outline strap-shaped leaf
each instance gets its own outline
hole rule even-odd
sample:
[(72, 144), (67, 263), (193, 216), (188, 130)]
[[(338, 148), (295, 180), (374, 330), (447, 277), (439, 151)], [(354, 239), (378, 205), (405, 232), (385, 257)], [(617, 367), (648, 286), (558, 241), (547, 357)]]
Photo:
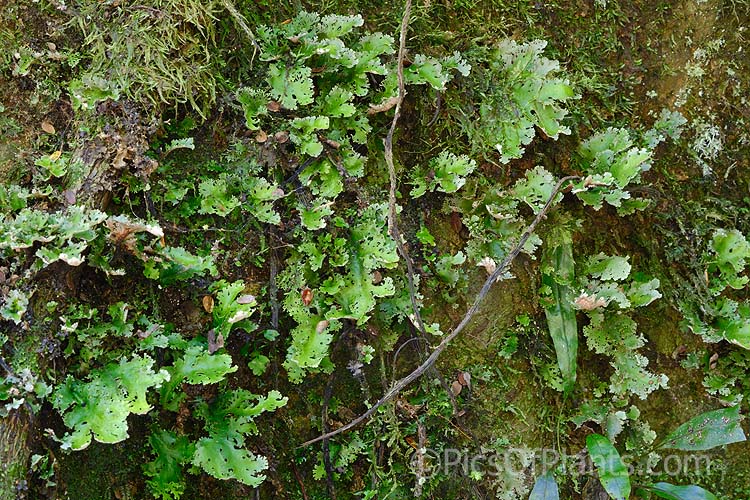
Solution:
[(542, 284), (549, 292), (548, 302), (545, 306), (545, 313), (549, 330), (553, 341), (557, 357), (557, 362), (563, 378), (563, 388), (566, 393), (573, 389), (576, 379), (576, 372), (578, 341), (578, 331), (576, 319), (576, 312), (573, 308), (573, 299), (574, 295), (570, 283), (573, 279), (574, 269), (574, 263), (572, 255), (572, 240), (570, 234), (566, 233), (548, 241), (557, 241), (557, 246), (548, 248), (543, 257), (543, 264), (545, 271), (542, 277)]
[(593, 462), (597, 470), (601, 484), (613, 500), (626, 500), (630, 497), (631, 487), (628, 470), (627, 466), (623, 462), (617, 450), (606, 437), (598, 434), (592, 434), (587, 437), (587, 448)]
[(739, 413), (739, 405), (729, 408), (710, 411), (697, 416), (683, 424), (665, 438), (660, 447), (688, 451), (707, 450), (719, 446), (732, 443), (745, 441), (746, 437), (740, 423), (743, 417)]
[(670, 500), (717, 500), (717, 497), (710, 492), (696, 485), (682, 486), (676, 486), (665, 482), (661, 482), (644, 488), (658, 497)]
[(553, 475), (548, 472), (539, 476), (536, 481), (533, 489), (529, 498), (529, 500), (559, 500), (559, 493), (558, 486)]

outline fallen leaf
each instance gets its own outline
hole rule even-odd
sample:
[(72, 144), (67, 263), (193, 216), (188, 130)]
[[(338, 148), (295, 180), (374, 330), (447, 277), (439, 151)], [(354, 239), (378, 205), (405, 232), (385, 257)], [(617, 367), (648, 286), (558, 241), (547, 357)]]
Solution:
[(463, 388), (463, 385), (458, 381), (454, 381), (451, 385), (451, 391), (454, 396), (455, 396), (459, 395)]
[(67, 204), (72, 205), (76, 204), (77, 197), (75, 189), (68, 189), (63, 192), (64, 198)]
[(215, 330), (211, 329), (207, 334), (208, 346), (209, 354), (212, 354), (220, 349), (224, 346), (224, 339), (221, 333), (217, 336)]
[(212, 313), (214, 306), (214, 300), (212, 296), (210, 295), (205, 295), (202, 299), (202, 303), (204, 310), (208, 313)]
[(274, 138), (277, 143), (282, 144), (286, 143), (289, 139), (289, 133), (286, 131), (279, 131), (274, 134)]
[(301, 294), (301, 298), (305, 306), (309, 306), (312, 302), (313, 298), (313, 292), (310, 288), (306, 287), (302, 290)]
[(710, 357), (709, 362), (709, 368), (712, 370), (716, 369), (718, 364), (719, 354), (715, 353)]
[(574, 301), (575, 306), (579, 309), (585, 311), (590, 311), (596, 309), (600, 307), (604, 307), (608, 304), (605, 299), (598, 297), (589, 295), (584, 292), (582, 292)]
[(58, 150), (49, 155), (50, 160), (53, 161), (57, 161), (61, 156), (62, 152), (61, 150)]
[(495, 271), (497, 266), (496, 262), (491, 257), (487, 256), (477, 263), (477, 267), (484, 267), (488, 275), (492, 275)]
[(264, 143), (267, 141), (268, 137), (267, 133), (265, 131), (261, 130), (256, 134), (255, 138), (256, 142), (260, 143)]
[(281, 105), (279, 102), (275, 101), (272, 101), (268, 102), (267, 107), (268, 111), (273, 112), (279, 112), (281, 109)]
[(256, 302), (256, 298), (252, 295), (248, 294), (240, 295), (237, 299), (237, 303), (242, 305), (253, 304)]
[(55, 127), (50, 122), (45, 120), (41, 123), (41, 127), (44, 132), (48, 134), (55, 134)]
[(683, 356), (684, 356), (687, 351), (687, 346), (683, 344), (681, 345), (680, 345), (673, 351), (672, 356), (673, 359), (677, 359)]
[(458, 374), (457, 378), (458, 382), (463, 386), (465, 386), (470, 389), (471, 389), (471, 376), (469, 372), (468, 372), (463, 371)]
[(321, 320), (316, 326), (316, 333), (319, 334), (323, 333), (329, 325), (329, 321), (325, 320)]

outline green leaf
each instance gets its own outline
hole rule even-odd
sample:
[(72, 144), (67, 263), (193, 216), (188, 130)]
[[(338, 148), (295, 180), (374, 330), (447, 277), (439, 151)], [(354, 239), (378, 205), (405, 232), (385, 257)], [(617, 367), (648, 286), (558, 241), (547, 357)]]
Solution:
[(586, 266), (585, 274), (589, 275), (594, 278), (604, 281), (621, 281), (627, 278), (630, 274), (631, 270), (631, 266), (628, 262), (628, 257), (614, 256), (609, 256), (603, 253), (588, 258)]
[(333, 14), (324, 16), (319, 20), (319, 28), (320, 34), (326, 38), (337, 38), (348, 34), (356, 27), (360, 27), (365, 23), (361, 15), (347, 16)]
[(217, 300), (213, 310), (213, 326), (217, 334), (222, 334), (226, 340), (232, 329), (252, 315), (257, 307), (257, 301), (253, 295), (241, 293), (245, 290), (245, 285), (244, 281), (240, 280), (231, 283), (221, 280), (213, 284), (211, 290), (217, 292)]
[(287, 68), (283, 63), (276, 63), (269, 66), (268, 83), (271, 88), (271, 96), (279, 102), (284, 108), (291, 110), (296, 110), (299, 105), (308, 105), (312, 103), (314, 90), (313, 81), (311, 77), (311, 68), (307, 66), (295, 66), (291, 68)]
[(325, 96), (321, 110), (321, 114), (331, 117), (350, 117), (354, 115), (356, 111), (356, 107), (351, 102), (354, 96), (353, 93), (336, 86)]
[(181, 247), (169, 247), (160, 252), (164, 260), (158, 264), (159, 268), (155, 276), (149, 273), (148, 266), (144, 271), (148, 278), (158, 277), (163, 284), (168, 285), (178, 281), (191, 279), (194, 276), (203, 274), (207, 271), (212, 275), (216, 275), (217, 271), (211, 256), (200, 256), (192, 254)]
[(20, 210), (27, 206), (27, 199), (31, 198), (32, 194), (29, 190), (16, 184), (0, 184), (0, 213), (5, 214)]
[(558, 486), (553, 475), (548, 472), (548, 473), (541, 475), (537, 478), (534, 486), (529, 498), (529, 500), (559, 500), (559, 493)]
[(628, 301), (631, 303), (632, 307), (644, 307), (650, 304), (654, 301), (662, 297), (661, 293), (658, 290), (661, 282), (655, 278), (650, 280), (646, 277), (641, 275), (636, 275), (626, 293)]
[(20, 324), (23, 316), (27, 310), (29, 302), (29, 296), (17, 289), (12, 289), (5, 298), (4, 302), (0, 308), (0, 317), (9, 321), (13, 321), (16, 325)]
[(547, 242), (558, 242), (555, 246), (547, 247), (542, 258), (542, 267), (550, 271), (545, 271), (542, 276), (542, 285), (549, 290), (545, 312), (548, 328), (554, 344), (558, 363), (563, 379), (563, 388), (566, 393), (571, 392), (576, 380), (576, 372), (578, 341), (578, 333), (576, 317), (576, 313), (572, 306), (574, 294), (571, 285), (574, 275), (574, 263), (572, 255), (572, 239), (568, 231), (560, 237), (551, 236)]
[(163, 154), (165, 155), (177, 149), (186, 149), (193, 150), (195, 149), (194, 140), (191, 136), (186, 138), (172, 140), (165, 148)]
[(57, 178), (61, 177), (67, 173), (68, 161), (68, 157), (63, 155), (59, 155), (59, 151), (57, 156), (49, 155), (41, 157), (35, 161), (35, 165), (43, 168), (46, 172), (46, 174), (43, 178), (43, 180), (48, 180), (51, 176)]
[(597, 434), (592, 434), (587, 437), (586, 443), (589, 454), (596, 468), (601, 484), (613, 500), (628, 500), (631, 492), (631, 486), (627, 467), (623, 462), (618, 452), (608, 439), (604, 436)]
[(329, 202), (324, 199), (320, 199), (315, 202), (311, 208), (299, 207), (300, 217), (302, 225), (306, 228), (312, 230), (317, 230), (326, 227), (326, 222), (325, 218), (333, 214), (333, 211), (331, 207), (331, 202)]
[(739, 304), (728, 299), (726, 299), (717, 303), (725, 305), (718, 309), (719, 315), (716, 319), (715, 324), (716, 330), (727, 340), (746, 349), (750, 349), (750, 303), (745, 303)]
[(443, 151), (437, 157), (430, 160), (429, 167), (429, 176), (431, 180), (428, 185), (425, 179), (428, 175), (421, 169), (414, 170), (411, 183), (415, 186), (410, 193), (412, 197), (419, 197), (428, 191), (438, 191), (448, 193), (454, 193), (460, 189), (466, 182), (466, 177), (472, 173), (476, 167), (476, 162), (465, 155), (458, 156), (448, 151)]
[(149, 489), (154, 496), (163, 500), (179, 500), (184, 492), (185, 488), (185, 481), (182, 469), (183, 465), (191, 462), (195, 451), (195, 446), (184, 436), (178, 436), (173, 432), (165, 430), (157, 430), (150, 435), (148, 441), (156, 458), (143, 466), (144, 473), (151, 478), (146, 483)]
[(226, 178), (221, 177), (217, 179), (204, 179), (199, 185), (199, 194), (201, 198), (200, 213), (205, 214), (215, 214), (224, 218), (240, 205), (240, 201), (234, 196), (228, 194), (228, 182)]
[(679, 427), (665, 438), (660, 447), (661, 448), (691, 451), (707, 450), (716, 447), (728, 444), (745, 441), (746, 437), (741, 426), (742, 417), (739, 412), (741, 407), (737, 406), (706, 412), (691, 419)]
[(412, 64), (405, 68), (404, 73), (404, 78), (407, 84), (417, 85), (426, 83), (438, 90), (445, 90), (445, 85), (451, 78), (450, 73), (444, 70), (439, 60), (419, 54), (414, 59)]
[(294, 144), (298, 146), (300, 154), (305, 154), (314, 157), (319, 156), (323, 150), (323, 146), (318, 139), (316, 131), (328, 129), (330, 124), (328, 116), (309, 116), (307, 117), (294, 119), (290, 124), (293, 130), (290, 134), (290, 138)]
[[(534, 214), (538, 214), (551, 196), (557, 181), (553, 175), (541, 166), (536, 166), (535, 168), (526, 172), (526, 177), (516, 182), (512, 190), (513, 197), (529, 205), (532, 209)], [(555, 204), (562, 200), (563, 194), (557, 193), (552, 203)]]
[(62, 448), (77, 450), (84, 449), (90, 444), (92, 437), (97, 441), (105, 443), (115, 443), (125, 440), (128, 436), (127, 418), (131, 413), (144, 414), (151, 409), (146, 400), (146, 393), (151, 388), (156, 388), (169, 379), (169, 374), (164, 370), (155, 373), (152, 369), (154, 361), (148, 356), (135, 356), (127, 362), (123, 357), (119, 364), (111, 364), (101, 369), (92, 371), (86, 383), (69, 377), (57, 389), (53, 397), (53, 405), (62, 414), (64, 423), (73, 430), (62, 438)]
[(162, 387), (160, 393), (162, 406), (172, 411), (177, 411), (180, 401), (185, 395), (174, 392), (185, 382), (195, 385), (199, 384), (204, 385), (216, 383), (224, 379), (227, 374), (235, 372), (238, 368), (232, 365), (232, 358), (227, 354), (210, 354), (204, 346), (194, 345), (187, 348), (182, 357), (175, 361), (172, 367), (168, 368), (170, 379)]
[(268, 104), (270, 97), (265, 92), (255, 89), (244, 87), (237, 90), (237, 101), (241, 104), (244, 114), (247, 128), (251, 130), (260, 130), (260, 124), (257, 120), (259, 117), (268, 115)]
[(258, 456), (247, 450), (243, 449), (245, 436), (258, 432), (253, 419), (262, 413), (268, 411), (274, 411), (287, 403), (287, 398), (282, 397), (278, 391), (270, 391), (267, 397), (260, 397), (243, 390), (237, 390), (220, 395), (213, 404), (200, 406), (198, 412), (205, 420), (209, 436), (201, 439), (197, 442), (193, 463), (215, 477), (221, 479), (236, 479), (245, 484), (256, 487), (266, 478), (262, 472), (269, 466), (266, 457)]
[(193, 459), (193, 464), (203, 469), (210, 475), (219, 479), (235, 479), (252, 487), (257, 487), (264, 481), (266, 476), (261, 473), (268, 468), (268, 460), (262, 456), (257, 456), (251, 452), (237, 447), (235, 442), (226, 438), (210, 438), (203, 438), (198, 441)]
[(718, 500), (717, 497), (708, 491), (696, 485), (682, 486), (677, 486), (665, 482), (661, 482), (643, 488), (661, 498), (669, 500)]
[[(542, 54), (546, 46), (546, 41), (536, 40), (521, 44), (507, 38), (498, 43), (496, 48), (488, 53), (486, 67), (474, 67), (479, 87), (476, 91), (481, 97), (477, 110), (478, 117), (473, 113), (466, 114), (461, 121), (468, 131), (474, 150), (481, 151), (493, 148), (499, 152), (501, 164), (523, 156), (525, 148), (536, 137), (535, 127), (539, 127), (550, 138), (557, 139), (560, 134), (570, 134), (569, 128), (562, 123), (567, 113), (564, 107), (566, 101), (575, 96), (569, 82), (552, 76), (561, 69), (559, 63), (545, 58)], [(451, 68), (447, 60), (444, 65)]]
[(744, 270), (750, 257), (750, 244), (742, 233), (736, 230), (727, 231), (719, 228), (714, 233), (711, 241), (710, 248), (712, 255), (706, 259), (710, 265), (709, 272), (719, 271), (721, 280), (712, 279), (711, 287), (714, 292), (718, 294), (727, 286), (737, 289), (742, 288), (748, 281), (747, 276), (739, 276)]
[(248, 366), (255, 376), (261, 377), (265, 372), (269, 363), (270, 363), (270, 359), (266, 356), (257, 352), (253, 352), (252, 359), (248, 362)]

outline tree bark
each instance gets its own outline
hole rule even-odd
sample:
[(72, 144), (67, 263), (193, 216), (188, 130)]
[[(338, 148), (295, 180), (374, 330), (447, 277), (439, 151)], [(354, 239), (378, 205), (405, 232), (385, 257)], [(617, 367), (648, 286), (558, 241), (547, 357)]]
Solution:
[(28, 423), (22, 413), (15, 412), (5, 418), (0, 419), (0, 500), (16, 500), (20, 498), (25, 498), (25, 492), (27, 485), (27, 475), (29, 466), (30, 450), (28, 443), (29, 434)]

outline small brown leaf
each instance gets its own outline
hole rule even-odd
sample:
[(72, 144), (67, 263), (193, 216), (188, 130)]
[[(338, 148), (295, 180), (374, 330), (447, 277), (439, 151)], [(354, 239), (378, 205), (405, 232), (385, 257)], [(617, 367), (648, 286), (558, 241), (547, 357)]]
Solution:
[(463, 385), (458, 381), (454, 381), (451, 385), (451, 391), (454, 396), (455, 396), (459, 395), (463, 388)]
[(207, 334), (208, 346), (209, 354), (213, 354), (224, 346), (224, 339), (221, 333), (217, 336), (215, 330), (211, 329)]
[(313, 298), (313, 292), (310, 288), (306, 287), (302, 290), (301, 294), (301, 298), (305, 306), (309, 306), (312, 302)]
[(237, 303), (242, 305), (253, 304), (256, 302), (256, 298), (252, 295), (248, 294), (240, 295), (237, 299)]
[(267, 141), (268, 137), (267, 133), (263, 130), (259, 130), (256, 135), (255, 138), (256, 142), (260, 143), (264, 143)]
[(334, 149), (338, 150), (341, 146), (341, 144), (339, 142), (326, 138), (325, 137), (324, 141), (328, 146)]
[(471, 376), (469, 372), (463, 371), (458, 373), (457, 380), (462, 386), (465, 386), (471, 389)]
[(279, 131), (274, 134), (274, 138), (277, 143), (282, 144), (286, 143), (289, 139), (289, 135), (288, 131)]
[(47, 42), (47, 46), (50, 51), (56, 51), (56, 45), (52, 42)]
[(279, 102), (275, 101), (271, 101), (267, 103), (267, 107), (268, 111), (273, 112), (279, 112), (281, 109), (281, 105)]
[(383, 277), (379, 270), (378, 272), (377, 269), (373, 274), (373, 284), (377, 285), (381, 283), (383, 279)]
[(681, 345), (680, 345), (673, 351), (672, 356), (673, 359), (677, 359), (683, 357), (687, 351), (687, 346), (683, 344)]
[(74, 189), (68, 189), (63, 192), (64, 198), (67, 204), (69, 205), (73, 205), (75, 204), (77, 199), (76, 190)]
[(316, 333), (318, 334), (322, 334), (326, 329), (329, 325), (329, 321), (325, 320), (321, 320), (316, 326)]
[(583, 292), (574, 300), (574, 305), (579, 309), (585, 311), (590, 311), (596, 309), (600, 307), (606, 307), (607, 303), (605, 299), (594, 295), (589, 295)]
[(709, 368), (712, 370), (716, 369), (718, 364), (719, 355), (718, 353), (714, 353), (709, 359)]
[(491, 275), (495, 272), (497, 265), (495, 261), (490, 256), (485, 256), (482, 260), (477, 263), (477, 267), (483, 267), (486, 271), (487, 275)]
[(55, 134), (55, 127), (48, 121), (46, 120), (41, 123), (41, 128), (45, 133), (50, 134)]
[(214, 300), (212, 296), (210, 295), (205, 295), (202, 299), (202, 303), (204, 310), (208, 313), (212, 313), (214, 306)]

